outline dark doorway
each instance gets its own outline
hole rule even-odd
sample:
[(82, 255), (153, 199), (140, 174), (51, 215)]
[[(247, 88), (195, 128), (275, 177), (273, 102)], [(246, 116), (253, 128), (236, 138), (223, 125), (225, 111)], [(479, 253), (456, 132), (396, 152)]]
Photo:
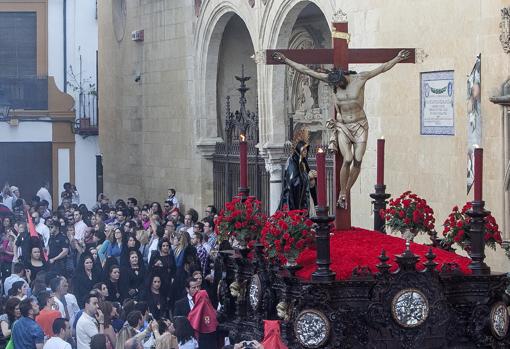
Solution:
[(22, 198), (28, 201), (34, 196), (45, 181), (50, 183), (49, 191), (52, 193), (52, 142), (19, 142), (8, 143), (0, 142), (0, 185), (2, 188), (7, 183), (19, 187)]

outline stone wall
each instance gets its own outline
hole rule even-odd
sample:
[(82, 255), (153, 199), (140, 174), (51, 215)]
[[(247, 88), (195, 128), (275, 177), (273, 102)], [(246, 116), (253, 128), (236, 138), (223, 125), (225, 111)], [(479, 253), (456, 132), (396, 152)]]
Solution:
[[(164, 200), (169, 186), (177, 189), (179, 199), (189, 207), (201, 205), (202, 181), (209, 187), (200, 177), (201, 159), (194, 153), (195, 127), (193, 112), (193, 59), (192, 30), (194, 22), (193, 7), (188, 0), (173, 1), (155, 1), (127, 2), (127, 12), (124, 38), (119, 42), (115, 36), (112, 24), (112, 1), (100, 2), (100, 71), (101, 145), (104, 156), (105, 190), (115, 198), (134, 195), (143, 202), (149, 200)], [(144, 29), (145, 39), (142, 43), (131, 41), (130, 32)]]

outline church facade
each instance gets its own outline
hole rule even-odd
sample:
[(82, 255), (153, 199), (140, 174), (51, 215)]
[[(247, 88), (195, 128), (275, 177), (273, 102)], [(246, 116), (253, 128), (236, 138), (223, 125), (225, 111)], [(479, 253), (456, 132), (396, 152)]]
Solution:
[[(331, 48), (331, 20), (342, 10), (349, 20), (350, 48), (412, 47), (417, 49), (417, 63), (397, 66), (387, 73), (368, 82), (365, 91), (365, 109), (370, 127), (369, 138), (360, 177), (351, 192), (353, 225), (370, 229), (372, 220), (369, 193), (374, 191), (376, 138), (386, 138), (386, 191), (396, 196), (409, 189), (426, 199), (436, 212), (436, 229), (441, 233), (441, 225), (454, 205), (462, 205), (472, 198), (472, 191), (467, 194), (470, 129), (476, 128), (485, 154), (484, 195), (486, 205), (498, 221), (506, 239), (510, 238), (510, 205), (507, 170), (510, 159), (510, 128), (506, 103), (491, 103), (490, 97), (506, 95), (503, 88), (510, 72), (508, 4), (503, 0), (404, 1), (288, 0), (145, 0), (137, 2), (113, 0), (99, 2), (99, 53), (100, 147), (103, 154), (105, 192), (115, 198), (133, 196), (145, 200), (162, 200), (168, 187), (176, 188), (179, 199), (189, 207), (200, 209), (213, 202), (213, 156), (216, 143), (224, 140), (225, 100), (229, 95), (235, 111), (238, 97), (236, 75), (248, 74), (247, 108), (258, 113), (259, 127), (258, 147), (265, 161), (269, 177), (271, 209), (275, 210), (280, 195), (282, 171), (281, 160), (287, 157), (284, 146), (294, 132), (304, 127), (310, 131), (312, 143), (325, 143), (329, 135), (323, 127), (332, 114), (329, 87), (283, 67), (266, 64), (264, 50), (271, 48)], [(489, 254), (488, 262), (495, 271), (505, 271), (509, 266), (502, 250)], [(375, 65), (351, 65), (350, 69), (358, 71), (373, 69)], [(477, 101), (475, 118), (470, 112), (474, 110), (473, 95)], [(481, 69), (473, 70), (479, 55)], [(438, 95), (436, 100), (430, 100), (430, 93)], [(430, 109), (427, 101), (438, 105)]]

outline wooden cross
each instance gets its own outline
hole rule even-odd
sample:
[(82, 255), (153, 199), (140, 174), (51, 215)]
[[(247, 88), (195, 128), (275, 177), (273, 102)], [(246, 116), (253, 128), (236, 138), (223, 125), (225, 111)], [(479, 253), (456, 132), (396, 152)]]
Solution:
[[(408, 58), (400, 63), (415, 63), (415, 49), (409, 48), (366, 49), (355, 49), (349, 48), (348, 21), (332, 22), (333, 28), (332, 34), (333, 44), (333, 49), (298, 49), (266, 50), (266, 64), (283, 64), (273, 58), (273, 53), (280, 52), (293, 61), (303, 64), (333, 64), (336, 69), (348, 70), (349, 64), (366, 64), (383, 63), (391, 60), (398, 54), (400, 50), (407, 50), (411, 53)], [(351, 224), (350, 195), (348, 195), (348, 209), (336, 208), (335, 215), (335, 225), (337, 230), (347, 230), (351, 228)], [(340, 170), (342, 165), (343, 159), (340, 152), (336, 152), (334, 166), (335, 180), (335, 203), (340, 191)]]

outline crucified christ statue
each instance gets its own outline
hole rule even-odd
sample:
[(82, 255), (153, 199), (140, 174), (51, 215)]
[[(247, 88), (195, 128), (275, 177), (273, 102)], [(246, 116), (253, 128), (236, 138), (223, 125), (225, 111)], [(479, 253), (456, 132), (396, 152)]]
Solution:
[(328, 83), (332, 88), (336, 115), (336, 119), (331, 119), (326, 123), (326, 127), (334, 131), (328, 148), (332, 151), (339, 151), (343, 157), (343, 161), (340, 172), (340, 189), (337, 206), (341, 208), (347, 208), (347, 196), (359, 175), (362, 161), (365, 152), (368, 135), (368, 123), (364, 108), (364, 93), (365, 83), (370, 79), (389, 70), (398, 63), (407, 59), (410, 53), (406, 50), (402, 50), (391, 60), (381, 65), (373, 70), (359, 73), (334, 69), (326, 73), (316, 71), (289, 59), (279, 52), (273, 53), (273, 58), (277, 61), (286, 64), (299, 72)]

